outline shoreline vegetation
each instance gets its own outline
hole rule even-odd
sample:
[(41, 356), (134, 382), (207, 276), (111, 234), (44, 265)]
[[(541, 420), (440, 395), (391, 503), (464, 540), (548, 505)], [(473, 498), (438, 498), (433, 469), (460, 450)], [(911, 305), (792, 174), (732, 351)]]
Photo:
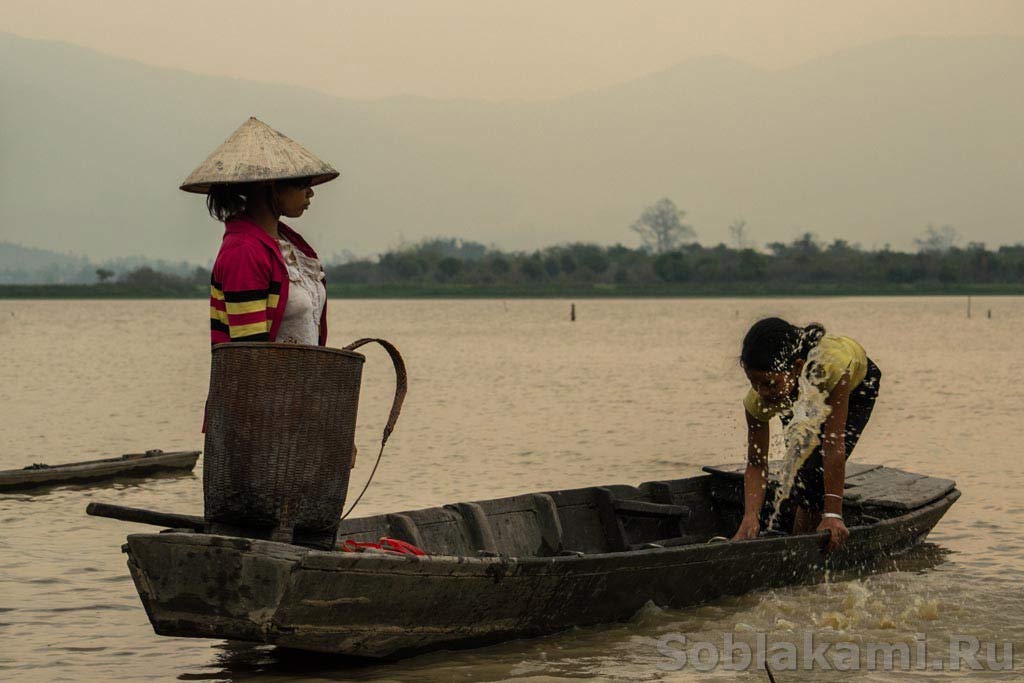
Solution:
[[(980, 242), (957, 248), (955, 230), (929, 228), (917, 251), (866, 250), (840, 239), (825, 245), (808, 232), (789, 243), (774, 242), (761, 251), (744, 245), (743, 223), (732, 226), (737, 245), (704, 246), (696, 242), (681, 243), (683, 225), (674, 220), (675, 241), (665, 247), (641, 232), (646, 247), (604, 246), (583, 243), (560, 245), (530, 252), (508, 252), (458, 238), (436, 238), (393, 249), (374, 259), (353, 259), (324, 266), (331, 298), (522, 298), (896, 296), (949, 295), (1024, 295), (1024, 244), (989, 249)], [(199, 266), (190, 271), (167, 272), (144, 266), (118, 274), (104, 268), (96, 269), (97, 282), (89, 284), (0, 284), (0, 299), (208, 298), (211, 271)], [(665, 214), (674, 219), (674, 206)]]

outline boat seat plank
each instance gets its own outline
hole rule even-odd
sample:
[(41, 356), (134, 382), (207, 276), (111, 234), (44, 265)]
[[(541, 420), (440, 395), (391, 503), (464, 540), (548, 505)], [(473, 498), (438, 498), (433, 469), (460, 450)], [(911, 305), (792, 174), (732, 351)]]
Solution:
[(550, 495), (538, 493), (531, 495), (534, 505), (536, 523), (540, 531), (543, 545), (543, 555), (556, 555), (565, 549), (563, 542), (563, 531), (554, 500)]
[[(863, 507), (873, 506), (890, 508), (904, 511), (916, 509), (943, 497), (955, 488), (955, 481), (911, 473), (897, 469), (874, 464), (847, 462), (844, 498), (845, 502)], [(703, 467), (704, 471), (729, 481), (742, 482), (745, 464)], [(772, 461), (769, 465), (769, 482), (777, 485), (782, 461)]]
[(955, 482), (948, 479), (915, 474), (892, 468), (884, 467), (848, 480), (845, 495), (846, 501), (865, 507), (885, 507), (905, 511), (917, 509), (943, 497), (955, 488)]
[(664, 520), (673, 533), (681, 535), (685, 533), (685, 526), (690, 517), (690, 509), (686, 506), (618, 498), (611, 488), (605, 487), (594, 487), (594, 499), (609, 552), (623, 552), (634, 548), (635, 544), (630, 541), (630, 534), (626, 527), (630, 519), (649, 518)]
[(621, 514), (631, 514), (643, 516), (662, 517), (689, 517), (689, 508), (677, 505), (630, 500), (613, 499), (613, 505), (616, 511)]
[(499, 553), (498, 546), (495, 540), (494, 534), (487, 516), (479, 503), (463, 502), (453, 506), (462, 517), (469, 531), (472, 545), (475, 550), (490, 553)]
[[(733, 480), (742, 480), (746, 469), (746, 463), (728, 464), (713, 466), (703, 466), (703, 471), (721, 478)], [(846, 475), (847, 479), (881, 468), (881, 465), (852, 461), (848, 461), (846, 465)], [(769, 482), (778, 482), (784, 461), (778, 460), (768, 462)]]
[(674, 497), (672, 487), (669, 482), (661, 481), (655, 481), (642, 483), (639, 488), (647, 492), (653, 502), (670, 505), (674, 504)]
[(410, 543), (420, 548), (424, 545), (423, 539), (415, 522), (408, 515), (398, 513), (394, 514), (387, 514), (386, 519), (391, 537)]
[(631, 549), (622, 520), (615, 509), (615, 497), (611, 490), (605, 487), (594, 487), (593, 494), (607, 546), (608, 552), (622, 552)]

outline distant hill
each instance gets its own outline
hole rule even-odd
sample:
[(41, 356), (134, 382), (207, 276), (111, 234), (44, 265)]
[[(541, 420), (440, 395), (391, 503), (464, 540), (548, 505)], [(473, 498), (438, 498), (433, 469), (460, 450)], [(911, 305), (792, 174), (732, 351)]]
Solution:
[(629, 225), (645, 206), (666, 195), (683, 207), (705, 245), (728, 239), (727, 224), (743, 216), (758, 243), (790, 239), (803, 230), (873, 246), (907, 247), (928, 222), (954, 225), (966, 239), (994, 244), (1018, 242), (1022, 233), (1019, 188), (1024, 175), (1024, 90), (1024, 40), (1013, 38), (905, 38), (852, 49), (782, 71), (765, 71), (723, 58), (699, 59), (628, 83), (550, 101), (506, 102), (396, 98), (368, 101), (341, 99), (306, 90), (155, 68), (73, 46), (0, 35), (0, 240), (83, 253), (98, 259), (140, 253), (156, 258), (206, 263), (218, 247), (219, 228), (204, 216), (201, 199), (176, 190), (183, 177), (250, 114), (259, 116), (338, 166), (342, 179), (319, 189), (311, 213), (296, 224), (322, 252), (371, 253), (431, 235), (454, 235), (507, 248), (534, 248), (564, 241), (630, 242)]
[(48, 250), (27, 247), (7, 242), (0, 242), (0, 284), (68, 283), (90, 282), (95, 280), (95, 267), (87, 257), (63, 254)]
[(191, 275), (197, 266), (187, 262), (168, 262), (164, 260), (139, 257), (124, 257), (96, 262), (85, 256), (59, 253), (55, 251), (24, 246), (8, 242), (0, 242), (0, 284), (89, 284), (97, 281), (97, 269), (102, 268), (113, 273), (115, 277), (141, 267), (148, 266), (160, 272), (183, 276)]

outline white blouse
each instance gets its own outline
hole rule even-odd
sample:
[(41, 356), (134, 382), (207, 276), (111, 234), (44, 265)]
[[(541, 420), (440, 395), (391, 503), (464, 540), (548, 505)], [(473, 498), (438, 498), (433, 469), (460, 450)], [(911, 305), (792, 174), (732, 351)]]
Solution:
[(315, 345), (319, 343), (320, 322), (326, 301), (326, 289), (324, 283), (324, 273), (319, 259), (308, 257), (284, 238), (278, 238), (279, 247), (287, 265), (290, 284), (285, 309), (276, 339), (277, 342), (296, 344)]

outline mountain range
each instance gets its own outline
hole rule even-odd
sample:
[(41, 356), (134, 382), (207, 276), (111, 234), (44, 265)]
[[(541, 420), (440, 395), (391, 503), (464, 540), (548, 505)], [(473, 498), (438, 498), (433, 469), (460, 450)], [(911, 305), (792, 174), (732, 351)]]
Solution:
[(207, 263), (219, 244), (219, 227), (207, 217), (201, 198), (176, 189), (187, 174), (250, 115), (255, 115), (317, 153), (342, 171), (341, 179), (317, 188), (310, 212), (293, 224), (326, 256), (346, 250), (365, 255), (429, 236), (452, 235), (513, 249), (530, 249), (560, 242), (636, 243), (629, 227), (646, 205), (668, 196), (682, 208), (704, 244), (728, 240), (728, 223), (743, 218), (757, 243), (788, 239), (807, 231), (868, 246), (908, 248), (929, 223), (953, 225), (966, 239), (1002, 245), (1023, 239), (1019, 189), (1024, 176), (1024, 40), (1010, 37), (933, 38), (908, 37), (850, 49), (791, 68), (771, 72), (718, 56), (700, 59), (620, 85), (543, 101), (476, 101), (399, 97), (376, 100), (344, 99), (300, 88), (158, 68), (63, 43), (31, 40), (0, 32), (0, 240), (103, 259), (139, 254), (155, 259)]

